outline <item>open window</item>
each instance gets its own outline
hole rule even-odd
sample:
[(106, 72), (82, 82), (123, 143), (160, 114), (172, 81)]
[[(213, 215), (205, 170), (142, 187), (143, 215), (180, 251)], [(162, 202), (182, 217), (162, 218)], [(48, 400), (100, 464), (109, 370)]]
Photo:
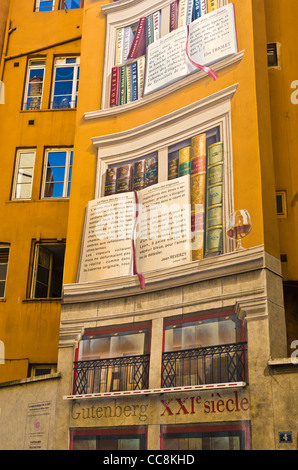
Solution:
[(68, 198), (70, 194), (73, 158), (73, 149), (57, 148), (53, 149), (47, 149), (45, 153), (44, 170), (42, 189), (42, 198)]
[(54, 70), (53, 85), (51, 103), (51, 109), (63, 109), (76, 108), (77, 106), (78, 87), (79, 83), (80, 59), (79, 57), (56, 57), (54, 65)]
[(32, 275), (31, 293), (30, 297), (35, 299), (44, 298), (61, 298), (63, 278), (65, 248), (65, 243), (58, 243), (50, 242), (48, 243), (36, 243), (34, 247), (33, 276)]

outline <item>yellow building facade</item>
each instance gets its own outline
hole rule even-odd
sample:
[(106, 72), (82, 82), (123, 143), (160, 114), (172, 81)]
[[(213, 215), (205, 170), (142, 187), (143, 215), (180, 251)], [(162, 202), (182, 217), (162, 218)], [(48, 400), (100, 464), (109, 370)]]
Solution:
[[(1, 137), (4, 159), (1, 190), (2, 219), (0, 244), (3, 268), (0, 331), (5, 359), (0, 367), (1, 448), (132, 450), (297, 449), (297, 366), (296, 361), (297, 317), (296, 294), (298, 256), (294, 237), (297, 226), (296, 147), (298, 70), (295, 61), (295, 1), (285, 9), (276, 0), (221, 0), (206, 16), (185, 26), (183, 22), (172, 27), (175, 2), (168, 0), (136, 0), (68, 2), (24, 2), (21, 7), (11, 0), (8, 23), (4, 38), (3, 79), (5, 86), (5, 104), (1, 106)], [(158, 219), (158, 230), (177, 229), (176, 210), (193, 201), (193, 187), (202, 198), (191, 230), (189, 212), (186, 225), (199, 242), (185, 248), (185, 239), (133, 242), (136, 202), (140, 202), (139, 221), (151, 204), (169, 204), (172, 219)], [(120, 34), (134, 39), (145, 20), (147, 33), (155, 18), (160, 22), (159, 37), (146, 50), (126, 61), (117, 58)], [(185, 68), (185, 54), (211, 43), (207, 52), (215, 58), (207, 71), (196, 66)], [(250, 218), (242, 223), (244, 249), (236, 250), (236, 242), (226, 234), (238, 226), (235, 221), (229, 226), (230, 215), (239, 210), (247, 210)], [(119, 104), (113, 103), (113, 73), (118, 74)], [(119, 172), (143, 165), (146, 173), (130, 173), (130, 181)], [(137, 79), (129, 89), (134, 77), (143, 77), (144, 94), (140, 95)], [(126, 93), (121, 94), (121, 72), (126, 73)], [(19, 430), (11, 437), (10, 429), (18, 420)], [(189, 151), (187, 172), (181, 158)], [(200, 154), (195, 145), (198, 140), (204, 143)], [(17, 410), (17, 418), (11, 421), (12, 409)], [(196, 175), (202, 183), (194, 187)]]

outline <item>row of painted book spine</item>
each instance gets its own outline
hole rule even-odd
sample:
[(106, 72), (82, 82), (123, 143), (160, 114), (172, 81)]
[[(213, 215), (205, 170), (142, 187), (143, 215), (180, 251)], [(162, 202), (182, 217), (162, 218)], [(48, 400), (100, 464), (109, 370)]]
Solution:
[(105, 191), (104, 195), (107, 196), (120, 193), (127, 192), (134, 190), (138, 191), (154, 184), (158, 183), (158, 162), (157, 155), (151, 155), (151, 156), (141, 159), (134, 163), (128, 163), (115, 167), (108, 168), (106, 171), (105, 184)]
[(170, 32), (178, 28), (189, 24), (193, 21), (200, 17), (217, 9), (222, 6), (223, 0), (174, 0), (170, 5)]
[(178, 157), (169, 161), (168, 179), (172, 179), (189, 174), (191, 175), (191, 216), (192, 246), (192, 260), (199, 260), (209, 255), (221, 253), (223, 248), (223, 214), (222, 210), (223, 200), (223, 193), (222, 189), (223, 181), (223, 142), (218, 142), (206, 147), (206, 134), (201, 134), (192, 138), (191, 145), (180, 149)]

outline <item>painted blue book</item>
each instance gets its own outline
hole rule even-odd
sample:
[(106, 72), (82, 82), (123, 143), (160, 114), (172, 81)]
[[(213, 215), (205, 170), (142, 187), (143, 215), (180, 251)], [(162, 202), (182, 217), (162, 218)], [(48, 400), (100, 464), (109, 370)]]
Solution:
[(136, 101), (138, 98), (138, 90), (137, 71), (137, 62), (133, 62), (131, 65), (131, 101)]
[(193, 10), (194, 20), (206, 14), (207, 12), (207, 0), (192, 0), (194, 1), (193, 6)]
[(200, 17), (201, 15), (201, 4), (200, 0), (193, 0), (194, 2), (193, 13), (194, 11), (194, 20)]

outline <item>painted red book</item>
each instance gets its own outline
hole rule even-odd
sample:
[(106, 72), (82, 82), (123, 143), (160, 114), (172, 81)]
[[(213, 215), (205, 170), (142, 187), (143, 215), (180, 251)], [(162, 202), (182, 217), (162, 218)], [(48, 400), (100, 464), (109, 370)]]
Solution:
[(120, 74), (120, 67), (116, 66), (112, 68), (111, 78), (111, 82), (110, 101), (110, 106), (118, 106), (119, 102), (119, 94)]
[(127, 59), (133, 59), (141, 56), (145, 54), (146, 48), (146, 17), (141, 17), (139, 20), (136, 32), (129, 52)]
[(170, 31), (177, 29), (177, 18), (178, 8), (178, 4), (177, 0), (175, 0), (171, 3), (170, 8)]

